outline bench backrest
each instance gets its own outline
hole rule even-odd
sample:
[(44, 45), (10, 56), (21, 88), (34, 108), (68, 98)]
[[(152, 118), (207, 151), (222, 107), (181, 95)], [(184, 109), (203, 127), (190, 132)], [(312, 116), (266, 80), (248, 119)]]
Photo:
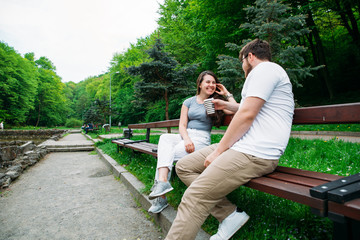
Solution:
[[(294, 112), (293, 124), (327, 124), (336, 123), (340, 124), (351, 123), (360, 123), (360, 102), (357, 103), (341, 104), (321, 106), (310, 107), (296, 108)], [(154, 128), (179, 127), (179, 119), (175, 119), (171, 120), (155, 122), (135, 124), (129, 124), (127, 127), (137, 129)], [(223, 125), (228, 127), (234, 115), (226, 115), (224, 121)]]

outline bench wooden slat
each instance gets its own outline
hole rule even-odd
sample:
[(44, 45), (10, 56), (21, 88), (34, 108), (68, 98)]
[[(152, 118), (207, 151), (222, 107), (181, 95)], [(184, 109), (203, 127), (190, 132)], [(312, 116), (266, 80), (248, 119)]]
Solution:
[(272, 173), (267, 175), (267, 177), (274, 179), (280, 180), (282, 181), (296, 184), (301, 185), (308, 187), (313, 187), (317, 186), (321, 184), (328, 183), (328, 181), (321, 180), (317, 179), (294, 175), (278, 172), (277, 173), (276, 171)]
[(140, 129), (153, 128), (161, 128), (174, 127), (178, 127), (179, 125), (179, 119), (174, 119), (172, 120), (162, 121), (146, 123), (134, 124), (130, 124), (129, 123), (128, 128)]
[(125, 144), (124, 143), (132, 142), (132, 140), (128, 139), (115, 139), (111, 141), (113, 142), (111, 143), (115, 143), (119, 145), (124, 146)]
[[(297, 108), (294, 111), (294, 115), (293, 124), (319, 124), (342, 123), (360, 123), (360, 102), (357, 103), (341, 104), (309, 107)], [(133, 124), (129, 124), (127, 127), (137, 129), (156, 128), (177, 127), (179, 124), (179, 119), (174, 119), (172, 120), (160, 121), (156, 122)], [(228, 127), (233, 117), (233, 115), (225, 115), (223, 125)]]
[[(294, 111), (293, 125), (301, 124), (327, 124), (336, 123), (334, 124), (341, 123), (360, 123), (360, 103), (350, 103), (348, 104), (341, 104), (321, 106), (298, 108), (297, 107)], [(228, 126), (233, 118), (233, 115), (226, 115), (224, 121), (223, 125)]]
[(349, 104), (338, 104), (334, 105), (320, 106), (300, 108), (296, 108), (293, 121), (293, 124), (307, 124), (340, 123), (360, 123), (360, 103), (351, 103)]
[(157, 149), (157, 145), (149, 143), (147, 144), (133, 144), (134, 147), (140, 148), (147, 151), (151, 151), (151, 153), (153, 149)]
[(305, 170), (287, 167), (279, 166), (276, 169), (277, 172), (281, 172), (290, 174), (295, 175), (307, 177), (321, 180), (326, 181), (334, 181), (344, 177), (341, 176), (324, 173)]
[[(150, 147), (149, 146), (145, 148), (146, 147), (140, 147), (139, 144), (127, 144), (126, 147), (143, 153), (149, 154), (155, 157), (157, 156), (157, 152), (152, 152), (152, 148)], [(156, 147), (155, 145), (154, 147)]]
[(360, 198), (347, 202), (342, 204), (343, 203), (338, 203), (330, 201), (328, 203), (328, 211), (331, 212), (346, 216), (355, 220), (360, 221)]
[(304, 186), (269, 178), (265, 176), (263, 177), (253, 179), (245, 185), (245, 186), (264, 192), (280, 197), (297, 202), (303, 204), (307, 205), (313, 208), (318, 209), (321, 214), (325, 214), (326, 210), (326, 202), (327, 201), (311, 197), (309, 193), (309, 188)]
[[(155, 157), (157, 157), (157, 152), (154, 152), (151, 150), (156, 149), (157, 149), (157, 144), (154, 144), (146, 142), (140, 142), (130, 143), (133, 142), (133, 141), (129, 139), (115, 139), (111, 142), (114, 143), (122, 147), (126, 147), (143, 153), (149, 154)], [(125, 143), (127, 144), (124, 144)]]

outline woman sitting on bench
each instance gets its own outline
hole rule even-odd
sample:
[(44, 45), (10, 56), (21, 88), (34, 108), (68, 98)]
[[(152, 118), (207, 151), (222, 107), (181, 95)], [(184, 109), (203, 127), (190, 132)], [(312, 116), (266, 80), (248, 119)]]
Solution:
[[(236, 103), (235, 99), (232, 96), (222, 84), (220, 84), (215, 74), (210, 71), (204, 71), (199, 76), (197, 80), (197, 92), (196, 96), (191, 97), (185, 100), (182, 106), (179, 125), (179, 134), (165, 134), (161, 135), (158, 145), (158, 156), (157, 167), (155, 177), (155, 183), (149, 196), (150, 200), (155, 199), (148, 211), (152, 213), (159, 213), (168, 206), (168, 203), (165, 194), (169, 192), (173, 189), (169, 181), (174, 161), (177, 161), (186, 155), (211, 144), (211, 129), (213, 125), (220, 126), (224, 111), (216, 111), (215, 114), (207, 115), (204, 105), (204, 100), (210, 98), (221, 98)], [(228, 114), (234, 114), (232, 112), (224, 110)]]

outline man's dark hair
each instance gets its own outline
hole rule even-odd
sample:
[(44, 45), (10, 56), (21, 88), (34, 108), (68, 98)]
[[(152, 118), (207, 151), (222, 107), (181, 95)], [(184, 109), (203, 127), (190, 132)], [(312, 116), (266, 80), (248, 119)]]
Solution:
[(241, 60), (247, 57), (250, 52), (258, 58), (258, 59), (262, 60), (266, 60), (271, 61), (271, 51), (269, 43), (267, 41), (259, 39), (256, 39), (246, 44), (241, 50), (239, 55), (239, 59)]

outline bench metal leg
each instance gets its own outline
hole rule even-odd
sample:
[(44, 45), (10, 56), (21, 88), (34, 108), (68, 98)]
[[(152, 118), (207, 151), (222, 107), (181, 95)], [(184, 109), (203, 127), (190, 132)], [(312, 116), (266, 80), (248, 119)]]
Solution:
[(357, 221), (336, 213), (329, 212), (328, 215), (329, 219), (333, 221), (334, 226), (333, 233), (333, 240), (359, 240), (360, 238), (360, 221)]
[(150, 128), (147, 128), (146, 137), (146, 142), (149, 142), (150, 134)]
[(352, 235), (353, 239), (360, 239), (360, 221), (356, 221), (352, 219), (351, 218), (351, 223)]

